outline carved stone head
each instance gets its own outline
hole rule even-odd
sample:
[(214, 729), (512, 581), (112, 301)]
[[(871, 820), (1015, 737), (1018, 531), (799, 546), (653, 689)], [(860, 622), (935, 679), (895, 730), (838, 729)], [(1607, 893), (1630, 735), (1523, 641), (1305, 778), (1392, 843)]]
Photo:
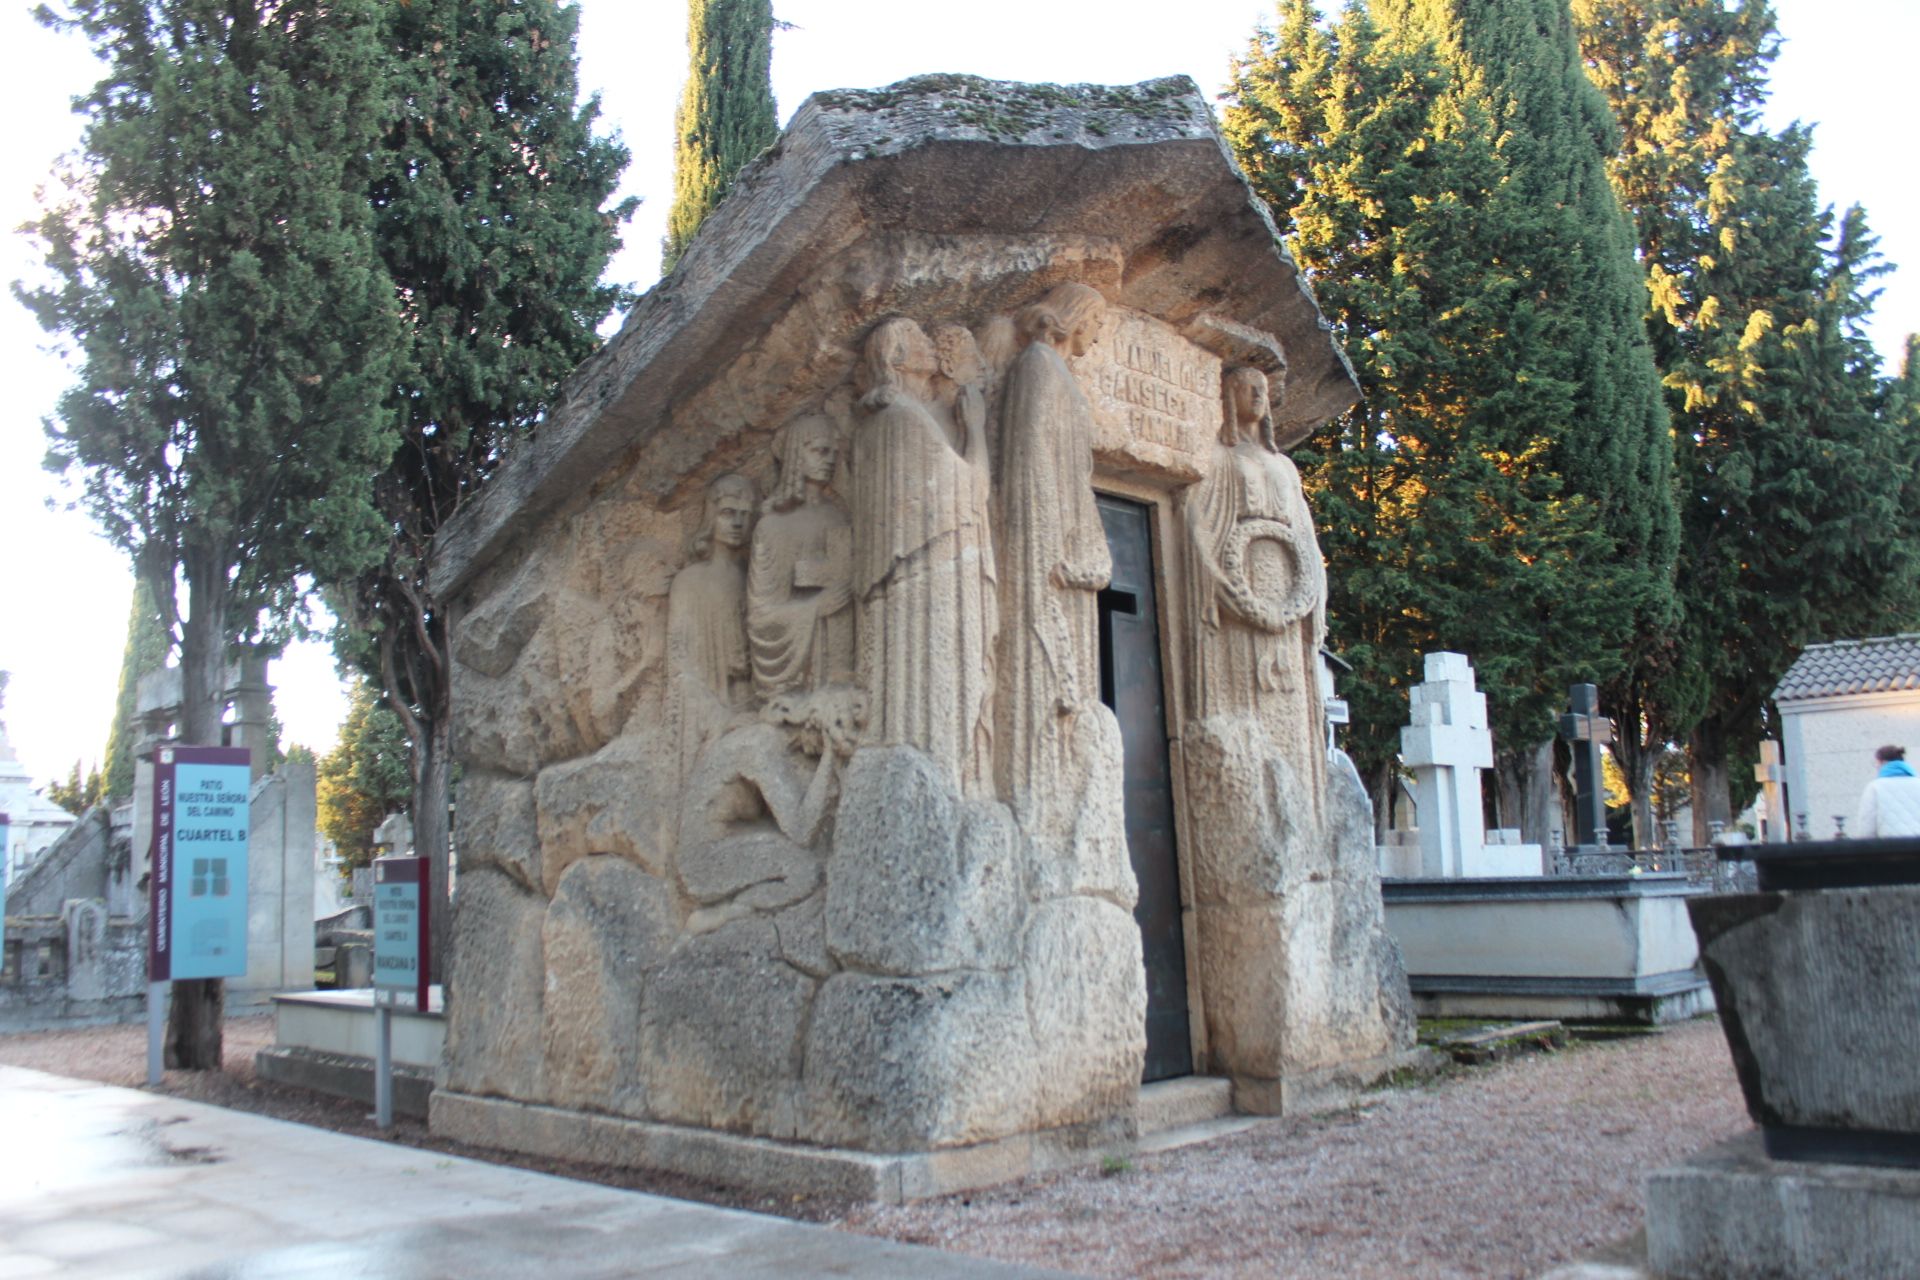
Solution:
[(868, 337), (864, 351), (864, 380), (868, 389), (860, 402), (863, 409), (873, 413), (892, 403), (903, 393), (924, 400), (928, 397), (931, 379), (938, 370), (938, 356), (933, 343), (918, 323), (906, 317), (894, 316), (880, 322)]
[(1058, 285), (1041, 299), (1023, 310), (1018, 322), (1018, 329), (1025, 340), (1046, 342), (1068, 354), (1085, 355), (1095, 341), (1106, 304), (1103, 295), (1091, 286), (1075, 282)]
[(956, 385), (978, 385), (982, 380), (984, 371), (978, 346), (972, 334), (965, 326), (955, 322), (945, 322), (935, 326), (932, 332), (932, 340), (936, 348), (939, 376)]
[(821, 414), (803, 414), (791, 419), (778, 430), (772, 443), (779, 475), (767, 506), (774, 511), (788, 510), (806, 502), (808, 484), (824, 486), (832, 484), (839, 457), (838, 432), (833, 420)]
[(1222, 443), (1232, 447), (1246, 441), (1272, 448), (1272, 421), (1268, 375), (1259, 370), (1243, 364), (1227, 368), (1222, 377)]
[(737, 552), (748, 547), (757, 503), (757, 491), (752, 480), (737, 473), (726, 473), (714, 479), (707, 487), (701, 522), (689, 539), (686, 548), (689, 562), (707, 559), (717, 548)]

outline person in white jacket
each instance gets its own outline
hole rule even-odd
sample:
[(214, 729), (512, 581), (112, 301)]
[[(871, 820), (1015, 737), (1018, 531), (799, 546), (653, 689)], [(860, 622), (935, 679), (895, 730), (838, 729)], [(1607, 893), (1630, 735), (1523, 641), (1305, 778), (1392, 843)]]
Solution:
[(1905, 748), (1888, 744), (1877, 750), (1876, 757), (1880, 764), (1877, 776), (1865, 789), (1852, 834), (1860, 838), (1920, 836), (1920, 778), (1905, 760)]

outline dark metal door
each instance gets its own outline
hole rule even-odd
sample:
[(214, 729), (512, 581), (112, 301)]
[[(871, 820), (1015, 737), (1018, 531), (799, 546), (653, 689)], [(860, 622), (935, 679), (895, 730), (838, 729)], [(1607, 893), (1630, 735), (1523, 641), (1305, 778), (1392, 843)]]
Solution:
[(1180, 889), (1148, 507), (1101, 495), (1098, 504), (1113, 562), (1112, 586), (1099, 594), (1101, 697), (1118, 718), (1124, 745), (1124, 807), (1127, 842), (1140, 889), (1135, 914), (1142, 932), (1148, 996), (1145, 1082), (1190, 1074), (1192, 1065)]

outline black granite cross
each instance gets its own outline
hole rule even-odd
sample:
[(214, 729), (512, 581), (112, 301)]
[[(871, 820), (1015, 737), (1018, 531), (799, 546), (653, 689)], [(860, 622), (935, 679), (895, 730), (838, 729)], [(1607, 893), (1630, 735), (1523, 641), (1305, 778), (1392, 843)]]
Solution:
[(1603, 752), (1612, 739), (1613, 727), (1609, 719), (1598, 714), (1597, 686), (1583, 683), (1570, 686), (1570, 711), (1560, 717), (1560, 731), (1572, 747), (1574, 769), (1576, 844), (1595, 848), (1605, 843), (1606, 815)]

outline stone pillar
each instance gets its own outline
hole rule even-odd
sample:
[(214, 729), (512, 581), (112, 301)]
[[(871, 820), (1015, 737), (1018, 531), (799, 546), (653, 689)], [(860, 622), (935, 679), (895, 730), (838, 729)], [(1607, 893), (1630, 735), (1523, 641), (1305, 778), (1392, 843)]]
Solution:
[(1473, 671), (1465, 654), (1438, 652), (1424, 655), (1425, 682), (1410, 691), (1410, 724), (1401, 731), (1401, 759), (1415, 772), (1421, 854), (1421, 874), (1430, 877), (1454, 877), (1466, 874), (1465, 859), (1479, 853), (1485, 842), (1480, 773), (1494, 764), (1485, 696), (1475, 690)]
[(272, 740), (273, 688), (267, 681), (268, 657), (257, 649), (251, 649), (236, 663), (234, 679), (227, 693), (234, 711), (229, 743), (236, 747), (245, 747), (251, 750), (251, 780), (256, 783), (270, 771)]
[(135, 742), (135, 773), (133, 794), (132, 857), (136, 869), (135, 881), (150, 873), (153, 831), (153, 789), (155, 749), (170, 737), (179, 713), (181, 697), (181, 677), (178, 667), (164, 667), (140, 676), (136, 691)]

